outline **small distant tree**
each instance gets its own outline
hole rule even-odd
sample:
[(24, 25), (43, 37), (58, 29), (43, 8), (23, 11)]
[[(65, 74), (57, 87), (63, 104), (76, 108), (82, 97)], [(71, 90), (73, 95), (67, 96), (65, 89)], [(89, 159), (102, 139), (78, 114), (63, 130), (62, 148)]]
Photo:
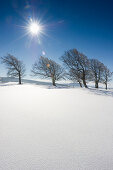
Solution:
[(104, 68), (104, 64), (99, 61), (96, 59), (91, 59), (90, 62), (90, 70), (91, 68), (90, 75), (90, 80), (94, 81), (95, 83), (95, 88), (98, 88), (99, 87), (99, 83), (102, 82)]
[(111, 79), (112, 74), (113, 76), (113, 72), (111, 72), (106, 66), (104, 66), (103, 75), (103, 82), (105, 85), (106, 91), (108, 87), (108, 83)]
[(51, 78), (53, 86), (56, 86), (56, 81), (61, 80), (59, 79), (64, 79), (65, 75), (65, 71), (64, 70), (59, 64), (52, 60), (45, 57), (42, 57), (42, 55), (39, 59), (39, 61), (37, 61), (33, 64), (32, 69), (33, 70), (31, 70), (34, 76), (38, 76), (42, 78)]
[(19, 84), (21, 84), (21, 79), (24, 75), (25, 71), (25, 66), (22, 61), (18, 60), (17, 58), (10, 54), (6, 55), (8, 56), (1, 57), (2, 63), (6, 65), (6, 67), (8, 70), (7, 75), (13, 77), (18, 77), (19, 79)]
[(81, 88), (82, 86), (82, 82), (83, 84), (87, 89), (87, 82), (89, 74), (89, 61), (87, 57), (88, 56), (86, 56), (83, 54), (79, 52), (75, 49), (71, 49), (73, 50), (66, 51), (62, 57), (61, 58), (61, 59), (65, 65), (66, 67), (69, 71), (69, 78), (74, 81), (76, 80), (79, 84)]

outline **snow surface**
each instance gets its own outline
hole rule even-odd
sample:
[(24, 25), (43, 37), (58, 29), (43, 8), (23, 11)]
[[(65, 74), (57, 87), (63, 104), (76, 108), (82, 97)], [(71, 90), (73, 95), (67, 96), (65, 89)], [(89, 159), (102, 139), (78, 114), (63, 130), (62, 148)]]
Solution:
[(30, 84), (17, 85), (13, 82), (2, 83), (0, 85), (0, 170), (113, 170), (113, 91), (106, 92), (104, 89), (98, 90), (91, 89), (69, 88), (61, 87), (63, 88), (53, 88), (47, 84), (44, 85)]

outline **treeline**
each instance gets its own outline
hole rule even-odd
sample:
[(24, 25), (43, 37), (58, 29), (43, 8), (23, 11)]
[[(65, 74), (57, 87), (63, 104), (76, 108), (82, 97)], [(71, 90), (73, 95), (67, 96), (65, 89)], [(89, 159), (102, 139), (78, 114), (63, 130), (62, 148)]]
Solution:
[(66, 51), (64, 55), (61, 58), (61, 59), (68, 70), (68, 74), (67, 74), (69, 79), (77, 81), (79, 83), (80, 87), (85, 86), (87, 89), (87, 82), (93, 81), (95, 84), (95, 88), (97, 88), (99, 87), (99, 83), (101, 83), (105, 84), (105, 88), (107, 89), (108, 82), (111, 80), (112, 73), (103, 63), (96, 59), (90, 59), (82, 53), (81, 53), (75, 49), (71, 49), (73, 50)]
[[(67, 79), (71, 80), (75, 82), (75, 81), (79, 83), (80, 87), (84, 87), (88, 88), (87, 82), (94, 82), (95, 84), (95, 88), (97, 88), (99, 87), (99, 83), (104, 83), (106, 90), (108, 86), (108, 83), (111, 79), (113, 73), (106, 67), (103, 63), (96, 59), (90, 59), (82, 53), (81, 53), (76, 49), (72, 49), (70, 50), (65, 52), (63, 56), (60, 57), (60, 60), (63, 62), (64, 68), (59, 64), (52, 60), (48, 58), (44, 57), (41, 56), (32, 66), (32, 67), (31, 71), (33, 76), (37, 76), (41, 78), (50, 78), (52, 81), (52, 83), (55, 87), (56, 85), (56, 81), (63, 79)], [(5, 64), (8, 71), (8, 73), (7, 71), (8, 76), (18, 77), (19, 79), (19, 84), (21, 84), (21, 79), (24, 75), (25, 71), (25, 66), (22, 61), (19, 60), (15, 57), (9, 54), (7, 56), (1, 57), (1, 60), (3, 64)]]

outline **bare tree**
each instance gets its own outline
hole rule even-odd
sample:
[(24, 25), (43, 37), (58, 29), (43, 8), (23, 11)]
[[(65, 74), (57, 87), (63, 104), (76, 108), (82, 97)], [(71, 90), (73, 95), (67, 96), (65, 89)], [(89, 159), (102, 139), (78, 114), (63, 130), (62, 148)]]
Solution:
[(73, 69), (70, 69), (68, 74), (67, 72), (67, 74), (68, 79), (69, 79), (73, 81), (75, 81), (79, 83), (80, 87), (82, 87), (81, 73), (77, 70)]
[(54, 61), (45, 57), (42, 57), (42, 55), (39, 59), (39, 61), (37, 61), (33, 64), (32, 69), (33, 70), (31, 70), (34, 76), (40, 76), (42, 78), (51, 78), (52, 82), (53, 85), (56, 86), (56, 83), (55, 83), (57, 80), (64, 79), (65, 73), (64, 69), (57, 63)]
[(79, 84), (81, 88), (82, 86), (82, 81), (83, 83), (83, 84), (87, 89), (87, 85), (86, 81), (88, 80), (89, 72), (89, 61), (87, 57), (83, 54), (79, 52), (75, 49), (71, 49), (73, 50), (66, 51), (64, 55), (61, 58), (61, 59), (69, 71), (69, 76), (71, 80), (76, 80)]
[(102, 82), (103, 73), (104, 69), (104, 64), (99, 61), (96, 59), (91, 59), (90, 62), (90, 70), (91, 68), (90, 76), (90, 80), (93, 80), (95, 83), (95, 88), (98, 88), (99, 83)]
[(12, 55), (8, 54), (7, 56), (1, 57), (2, 63), (5, 64), (8, 70), (7, 75), (9, 76), (18, 77), (19, 79), (19, 84), (21, 84), (21, 80), (22, 76), (24, 76), (25, 71), (25, 67), (22, 61), (18, 60), (17, 58)]
[(112, 74), (113, 76), (113, 72), (111, 72), (106, 66), (104, 66), (103, 75), (103, 82), (105, 85), (107, 91), (108, 83), (111, 79)]

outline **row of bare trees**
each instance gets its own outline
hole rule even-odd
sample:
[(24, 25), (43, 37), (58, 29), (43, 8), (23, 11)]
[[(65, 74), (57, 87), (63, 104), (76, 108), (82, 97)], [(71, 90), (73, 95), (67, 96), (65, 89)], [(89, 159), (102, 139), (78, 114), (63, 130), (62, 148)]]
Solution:
[[(103, 63), (96, 59), (89, 59), (82, 53), (81, 53), (76, 49), (72, 49), (70, 50), (65, 52), (63, 56), (60, 57), (60, 59), (63, 63), (65, 67), (65, 71), (64, 69), (61, 65), (50, 59), (41, 56), (32, 66), (31, 73), (32, 71), (33, 76), (37, 76), (43, 78), (50, 78), (52, 81), (52, 83), (55, 87), (57, 81), (61, 79), (67, 79), (78, 82), (81, 88), (82, 87), (88, 87), (87, 84), (89, 82), (94, 82), (95, 84), (95, 88), (97, 88), (99, 87), (99, 83), (101, 83), (105, 84), (105, 88), (107, 89), (108, 83), (111, 79), (112, 73)], [(24, 75), (25, 71), (25, 66), (22, 61), (19, 60), (15, 57), (9, 54), (6, 56), (1, 58), (3, 64), (4, 63), (5, 64), (8, 70), (8, 74), (9, 76), (18, 77), (19, 79), (19, 84), (21, 84), (21, 79)]]
[[(52, 82), (53, 85), (56, 86), (56, 81), (61, 80), (59, 79), (64, 79), (65, 77), (65, 72), (63, 68), (59, 64), (52, 60), (41, 56), (33, 65), (31, 71), (33, 76), (37, 76), (43, 78), (51, 78)], [(7, 56), (1, 57), (1, 60), (4, 65), (5, 63), (5, 65), (7, 69), (8, 70), (7, 75), (13, 77), (18, 77), (19, 79), (19, 84), (21, 84), (21, 79), (25, 74), (25, 66), (22, 61), (18, 60), (17, 58), (9, 54)]]
[(87, 89), (87, 82), (93, 81), (95, 84), (95, 88), (97, 88), (99, 87), (99, 83), (101, 83), (105, 84), (106, 90), (107, 88), (108, 83), (111, 79), (111, 77), (113, 73), (106, 67), (103, 63), (96, 59), (89, 59), (82, 53), (81, 53), (75, 49), (71, 49), (73, 50), (66, 51), (64, 55), (61, 58), (61, 59), (65, 65), (68, 71), (68, 77), (70, 80), (74, 80), (78, 82), (81, 88), (84, 85)]

